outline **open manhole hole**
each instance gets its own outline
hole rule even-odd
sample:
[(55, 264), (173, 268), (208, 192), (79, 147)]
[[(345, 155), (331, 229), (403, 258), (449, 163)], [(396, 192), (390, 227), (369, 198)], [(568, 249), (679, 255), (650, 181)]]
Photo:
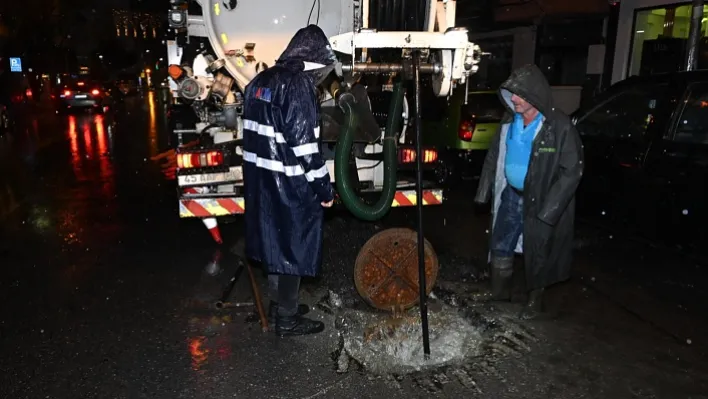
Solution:
[(481, 309), (465, 309), (444, 305), (439, 310), (429, 311), (430, 358), (426, 360), (424, 355), (419, 312), (417, 308), (396, 316), (381, 312), (373, 312), (350, 309), (341, 309), (334, 324), (340, 335), (340, 347), (337, 353), (337, 372), (347, 372), (352, 360), (372, 374), (383, 375), (404, 375), (422, 371), (435, 370), (445, 366), (461, 366), (491, 358), (518, 356), (530, 351), (531, 343), (537, 340), (532, 332), (509, 315), (501, 314), (496, 310), (483, 313)]

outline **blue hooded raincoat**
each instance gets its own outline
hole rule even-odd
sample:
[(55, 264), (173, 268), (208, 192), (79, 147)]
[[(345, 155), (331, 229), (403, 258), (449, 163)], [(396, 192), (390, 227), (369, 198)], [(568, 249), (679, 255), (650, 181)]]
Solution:
[(315, 276), (319, 270), (321, 261), (323, 210), (321, 202), (331, 202), (334, 194), (328, 170), (319, 148), (319, 107), (315, 83), (318, 78), (336, 59), (325, 34), (318, 26), (311, 25), (298, 31), (273, 67), (258, 74), (245, 89), (243, 159), (245, 202), (246, 256), (265, 265), (268, 273), (302, 276)]

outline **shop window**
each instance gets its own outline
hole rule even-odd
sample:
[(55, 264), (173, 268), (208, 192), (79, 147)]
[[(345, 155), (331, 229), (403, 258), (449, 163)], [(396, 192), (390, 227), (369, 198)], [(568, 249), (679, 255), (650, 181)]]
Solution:
[(692, 87), (684, 108), (678, 121), (674, 141), (678, 142), (708, 144), (708, 85), (703, 84)]
[[(637, 11), (635, 15), (631, 57), (628, 76), (641, 75), (674, 71), (680, 69), (683, 63), (683, 55), (690, 28), (691, 10), (691, 3), (684, 5), (677, 5), (661, 8)], [(708, 23), (708, 12), (704, 11), (701, 28), (701, 37), (704, 37)]]

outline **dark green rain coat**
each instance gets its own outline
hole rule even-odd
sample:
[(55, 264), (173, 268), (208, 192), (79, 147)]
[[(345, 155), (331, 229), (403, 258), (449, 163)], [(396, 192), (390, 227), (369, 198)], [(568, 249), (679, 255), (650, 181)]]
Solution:
[(545, 117), (533, 141), (532, 152), (524, 186), (523, 200), (524, 220), (523, 232), (515, 251), (524, 255), (528, 290), (544, 287), (569, 279), (572, 257), (575, 209), (575, 193), (583, 173), (583, 149), (579, 135), (568, 116), (552, 106), (552, 96), (551, 89), (543, 73), (534, 65), (526, 65), (514, 71), (499, 89), (500, 98), (508, 110), (498, 132), (494, 137), (485, 160), (475, 201), (479, 203), (486, 203), (493, 194), (493, 212), (492, 225), (493, 229), (501, 194), (507, 183), (504, 170), (507, 132), (513, 119), (514, 109), (510, 97), (515, 94), (529, 102)]

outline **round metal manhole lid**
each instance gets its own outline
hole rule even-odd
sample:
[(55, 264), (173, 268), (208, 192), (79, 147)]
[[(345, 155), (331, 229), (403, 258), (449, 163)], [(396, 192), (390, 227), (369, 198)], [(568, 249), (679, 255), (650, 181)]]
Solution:
[[(363, 246), (356, 259), (354, 275), (356, 289), (365, 301), (375, 308), (392, 311), (398, 311), (407, 309), (417, 304), (419, 300), (419, 286), (417, 232), (406, 228), (396, 228), (384, 230), (375, 235)], [(437, 255), (429, 242), (424, 240), (425, 271), (426, 277), (426, 294), (430, 293), (437, 277), (439, 266)]]

